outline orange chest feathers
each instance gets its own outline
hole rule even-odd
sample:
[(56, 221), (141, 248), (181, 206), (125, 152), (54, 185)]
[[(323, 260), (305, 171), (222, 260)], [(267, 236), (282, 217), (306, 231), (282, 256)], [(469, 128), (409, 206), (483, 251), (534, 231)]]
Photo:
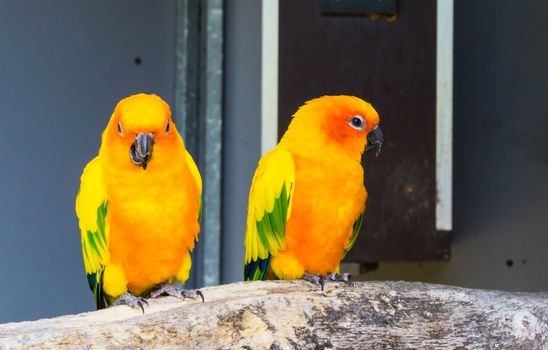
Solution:
[(293, 197), (291, 218), (288, 222), (286, 236), (287, 248), (295, 252), (307, 271), (321, 271), (330, 272), (335, 270), (339, 263), (346, 243), (352, 232), (352, 228), (355, 221), (364, 210), (367, 195), (363, 182), (363, 169), (360, 163), (354, 162), (340, 162), (328, 159), (316, 160), (305, 159), (296, 157), (296, 179)]
[(123, 265), (130, 287), (132, 284), (141, 286), (166, 280), (174, 276), (181, 264), (185, 255), (192, 249), (199, 230), (198, 216), (199, 206), (199, 197), (197, 188), (188, 170), (185, 166), (179, 171), (164, 175), (163, 174), (151, 175), (144, 172), (138, 176), (118, 176), (107, 179), (107, 193), (109, 200), (107, 219), (110, 227), (109, 244), (112, 262)]

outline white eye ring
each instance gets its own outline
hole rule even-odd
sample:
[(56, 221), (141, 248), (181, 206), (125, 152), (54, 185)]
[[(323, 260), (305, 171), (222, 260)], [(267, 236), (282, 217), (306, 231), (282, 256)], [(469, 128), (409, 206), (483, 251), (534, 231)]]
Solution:
[(364, 119), (364, 118), (359, 115), (356, 115), (352, 117), (348, 122), (351, 127), (359, 131), (361, 131), (365, 129), (366, 123)]
[(124, 136), (124, 134), (122, 126), (120, 121), (118, 121), (117, 128), (117, 130), (120, 135), (120, 136)]

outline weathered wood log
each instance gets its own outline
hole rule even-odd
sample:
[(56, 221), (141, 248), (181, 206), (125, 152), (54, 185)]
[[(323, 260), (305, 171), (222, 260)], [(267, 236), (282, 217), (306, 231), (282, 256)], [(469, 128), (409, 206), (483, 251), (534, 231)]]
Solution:
[(340, 283), (328, 283), (324, 292), (306, 281), (274, 281), (270, 282), (237, 283), (202, 289), (207, 302), (195, 300), (182, 301), (169, 297), (152, 300), (144, 315), (139, 311), (123, 305), (100, 311), (35, 321), (0, 325), (0, 348), (58, 349), (81, 348), (146, 348), (231, 349), (236, 348), (259, 349), (312, 349), (319, 348), (376, 349), (441, 349), (450, 348), (485, 349), (489, 348), (528, 349), (548, 349), (548, 295), (544, 293), (515, 293), (467, 289), (447, 286), (405, 282), (360, 282), (351, 287)]

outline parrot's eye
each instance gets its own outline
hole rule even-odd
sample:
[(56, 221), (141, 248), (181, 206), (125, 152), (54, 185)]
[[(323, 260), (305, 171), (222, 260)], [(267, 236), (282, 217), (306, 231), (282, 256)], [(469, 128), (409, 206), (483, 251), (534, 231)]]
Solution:
[(167, 134), (169, 131), (170, 127), (170, 123), (171, 122), (167, 121), (165, 127), (165, 133)]
[(124, 136), (124, 135), (121, 123), (122, 122), (118, 121), (117, 128), (117, 130), (120, 135), (120, 136)]
[(349, 122), (350, 126), (357, 130), (362, 131), (365, 127), (365, 122), (363, 118), (361, 116), (357, 115), (353, 117), (349, 120)]

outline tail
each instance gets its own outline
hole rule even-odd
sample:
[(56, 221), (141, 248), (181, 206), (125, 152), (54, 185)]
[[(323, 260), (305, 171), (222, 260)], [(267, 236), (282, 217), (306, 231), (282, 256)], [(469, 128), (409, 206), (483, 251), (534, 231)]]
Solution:
[(244, 280), (247, 281), (266, 280), (266, 272), (268, 268), (270, 261), (271, 256), (270, 255), (265, 259), (258, 259), (257, 261), (253, 260), (248, 263), (244, 265)]
[(101, 269), (95, 273), (87, 274), (87, 277), (89, 285), (94, 294), (96, 306), (97, 310), (103, 309), (109, 306), (108, 300), (107, 302), (107, 297), (102, 287), (102, 283), (103, 273), (104, 269)]

